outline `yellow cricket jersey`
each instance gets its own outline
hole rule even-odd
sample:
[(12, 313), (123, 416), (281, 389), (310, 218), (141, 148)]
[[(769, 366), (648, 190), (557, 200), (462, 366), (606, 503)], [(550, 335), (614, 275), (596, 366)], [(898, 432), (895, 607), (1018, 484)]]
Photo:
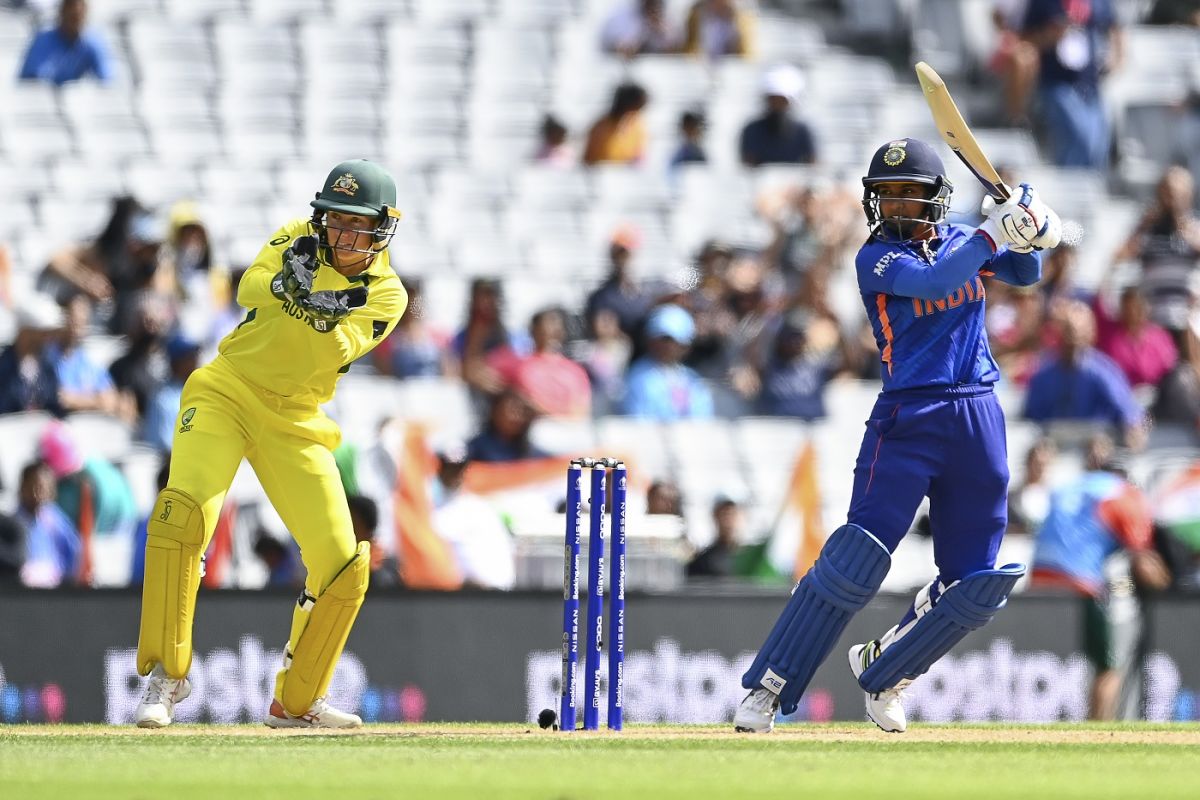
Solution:
[(317, 331), (310, 317), (291, 302), (276, 298), (271, 291), (272, 278), (282, 270), (282, 255), (296, 237), (316, 233), (308, 219), (301, 218), (286, 224), (273, 235), (241, 279), (236, 301), (248, 311), (245, 320), (219, 343), (219, 356), (248, 383), (301, 404), (322, 404), (331, 399), (338, 376), (390, 334), (405, 310), (409, 298), (400, 280), (391, 267), (387, 249), (375, 256), (368, 269), (348, 279), (322, 259), (314, 277), (313, 291), (346, 289), (364, 285), (369, 293), (366, 305), (357, 309), (328, 332)]

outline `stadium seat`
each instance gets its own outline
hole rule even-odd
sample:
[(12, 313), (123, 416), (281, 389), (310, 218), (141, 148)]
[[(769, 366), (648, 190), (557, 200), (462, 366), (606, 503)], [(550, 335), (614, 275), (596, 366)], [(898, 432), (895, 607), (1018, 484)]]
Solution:
[(506, 276), (525, 271), (526, 259), (520, 246), (502, 237), (493, 239), (481, 238), (478, 234), (465, 236), (457, 241), (447, 240), (453, 248), (455, 262), (460, 273), (468, 277), (482, 277)]
[(218, 125), (210, 116), (186, 117), (182, 116), (171, 120), (172, 126), (155, 126), (151, 134), (154, 154), (159, 160), (188, 165), (206, 163), (213, 159), (220, 158), (227, 153), (224, 140)]
[[(114, 26), (123, 21), (136, 18), (151, 16), (160, 12), (160, 0), (104, 0), (104, 2), (89, 4), (88, 17), (91, 24), (107, 28)], [(0, 22), (1, 29), (4, 22)]]
[(594, 425), (591, 419), (576, 420), (551, 417), (542, 417), (535, 421), (530, 431), (530, 440), (537, 447), (547, 452), (573, 457), (594, 453), (598, 453)]
[(631, 472), (636, 470), (646, 481), (667, 478), (673, 475), (662, 425), (657, 421), (618, 416), (600, 418), (597, 422), (596, 448), (604, 454), (627, 459)]
[[(57, 160), (51, 170), (51, 184), (56, 192), (63, 194), (69, 193), (73, 197), (80, 199), (106, 203), (110, 199), (124, 192), (126, 188), (126, 172), (113, 162), (99, 162), (74, 158)], [(15, 188), (19, 185), (15, 181), (5, 180), (0, 168), (0, 182)]]
[(399, 404), (392, 412), (403, 419), (421, 421), (431, 425), (435, 431), (447, 436), (465, 439), (475, 432), (475, 420), (466, 386), (458, 379), (438, 378), (412, 378), (401, 382)]
[[(200, 184), (195, 171), (189, 165), (170, 160), (158, 161), (140, 160), (127, 171), (126, 184), (129, 191), (142, 202), (152, 205), (164, 205), (177, 200), (194, 198), (200, 194)], [(184, 149), (180, 153), (180, 157), (185, 157), (193, 151)], [(176, 145), (182, 148), (185, 142), (181, 141)], [(172, 152), (169, 145), (166, 152)]]
[(166, 15), (174, 21), (192, 23), (226, 19), (244, 15), (246, 10), (246, 0), (160, 0)]
[(489, 11), (489, 0), (411, 0), (414, 16), (423, 22), (445, 23), (464, 22), (484, 17)]
[(74, 412), (66, 418), (66, 423), (74, 435), (83, 453), (103, 458), (111, 462), (116, 463), (123, 459), (130, 450), (133, 434), (132, 428), (126, 421), (109, 415), (96, 412)]
[(249, 16), (256, 23), (279, 24), (315, 18), (324, 18), (329, 12), (329, 6), (338, 4), (336, 0), (246, 0)]
[(333, 16), (340, 24), (375, 25), (390, 19), (403, 19), (412, 17), (411, 0), (339, 0), (330, 3)]
[(494, 0), (497, 15), (502, 21), (534, 25), (544, 25), (572, 17), (576, 12), (576, 0)]
[(118, 465), (130, 486), (139, 519), (148, 515), (158, 494), (156, 482), (158, 473), (163, 463), (163, 454), (151, 447), (134, 443), (124, 455)]
[(504, 279), (505, 291), (505, 322), (514, 330), (527, 331), (534, 314), (547, 308), (557, 306), (570, 312), (583, 307), (587, 292), (592, 287), (573, 276), (561, 272), (555, 275), (532, 276), (520, 275), (506, 275)]

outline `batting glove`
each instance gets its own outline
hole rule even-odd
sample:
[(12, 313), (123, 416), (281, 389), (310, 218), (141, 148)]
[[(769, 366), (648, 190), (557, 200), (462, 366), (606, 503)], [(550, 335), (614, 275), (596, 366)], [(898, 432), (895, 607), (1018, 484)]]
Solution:
[(987, 218), (980, 227), (992, 240), (998, 248), (1004, 244), (1013, 252), (1026, 253), (1056, 246), (1061, 238), (1061, 222), (1056, 213), (1045, 204), (1030, 184), (1022, 183), (1006, 202), (999, 205), (989, 196), (985, 196), (981, 210)]
[(363, 307), (367, 301), (368, 293), (366, 287), (356, 287), (351, 289), (334, 291), (326, 290), (315, 292), (298, 301), (298, 305), (313, 319), (312, 326), (321, 333), (330, 331), (356, 308)]

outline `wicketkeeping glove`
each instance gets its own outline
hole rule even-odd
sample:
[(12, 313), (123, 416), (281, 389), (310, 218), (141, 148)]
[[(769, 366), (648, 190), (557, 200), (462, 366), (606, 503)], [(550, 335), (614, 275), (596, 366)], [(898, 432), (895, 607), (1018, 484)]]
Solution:
[(283, 294), (294, 301), (300, 300), (311, 292), (317, 266), (318, 237), (314, 235), (298, 237), (283, 254), (283, 268), (279, 274)]
[(326, 333), (348, 316), (355, 309), (366, 305), (368, 294), (366, 287), (356, 287), (346, 290), (325, 290), (311, 293), (297, 302), (300, 308), (313, 318), (313, 328)]

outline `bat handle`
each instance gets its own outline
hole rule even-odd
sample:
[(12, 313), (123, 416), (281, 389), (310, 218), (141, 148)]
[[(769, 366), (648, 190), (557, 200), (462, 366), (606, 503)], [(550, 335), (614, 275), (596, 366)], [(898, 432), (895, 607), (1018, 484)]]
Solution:
[(1012, 194), (1012, 189), (1002, 182), (994, 187), (988, 192), (998, 204), (1002, 204), (1008, 201)]

